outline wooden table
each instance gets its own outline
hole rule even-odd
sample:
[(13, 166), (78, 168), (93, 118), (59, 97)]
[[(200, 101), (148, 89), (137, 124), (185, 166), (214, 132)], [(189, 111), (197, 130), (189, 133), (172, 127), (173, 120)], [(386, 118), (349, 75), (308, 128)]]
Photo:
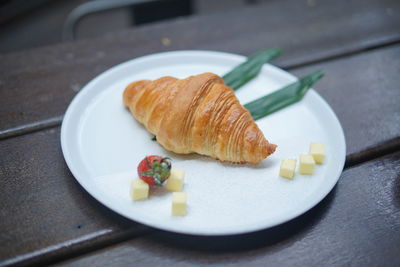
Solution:
[[(396, 0), (310, 1), (284, 0), (266, 2), (237, 10), (178, 19), (118, 32), (99, 38), (34, 49), (0, 56), (0, 265), (51, 264), (81, 266), (107, 266), (135, 264), (144, 266), (167, 265), (230, 264), (241, 266), (264, 265), (306, 266), (312, 265), (400, 266), (400, 19), (400, 2)], [(282, 47), (287, 53), (273, 63), (298, 76), (319, 68), (327, 74), (315, 87), (337, 113), (345, 132), (347, 147), (346, 165), (338, 184), (322, 202), (305, 214), (289, 222), (271, 229), (235, 236), (211, 237), (188, 236), (157, 230), (123, 218), (96, 201), (74, 179), (64, 161), (60, 146), (60, 125), (65, 111), (73, 96), (92, 78), (114, 65), (139, 56), (167, 50), (196, 49), (216, 50), (248, 55), (260, 49), (274, 46)]]

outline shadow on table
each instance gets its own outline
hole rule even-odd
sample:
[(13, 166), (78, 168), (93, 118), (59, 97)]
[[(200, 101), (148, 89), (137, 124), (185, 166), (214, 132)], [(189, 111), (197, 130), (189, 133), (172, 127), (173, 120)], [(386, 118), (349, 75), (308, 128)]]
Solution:
[(323, 219), (331, 205), (336, 193), (336, 185), (333, 190), (316, 206), (304, 214), (286, 223), (275, 227), (246, 234), (233, 235), (227, 236), (200, 236), (181, 234), (163, 231), (158, 231), (148, 237), (154, 241), (159, 242), (169, 247), (175, 247), (180, 249), (184, 249), (204, 251), (221, 251), (219, 252), (249, 250), (267, 246), (285, 246), (285, 241), (289, 239), (294, 240), (298, 240)]

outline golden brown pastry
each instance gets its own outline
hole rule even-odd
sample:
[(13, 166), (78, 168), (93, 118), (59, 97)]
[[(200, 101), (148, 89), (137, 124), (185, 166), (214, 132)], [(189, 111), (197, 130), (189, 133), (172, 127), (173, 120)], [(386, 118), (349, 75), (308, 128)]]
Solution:
[(267, 141), (249, 113), (239, 102), (235, 95), (233, 90), (225, 85), (223, 79), (214, 73), (204, 73), (199, 75), (189, 77), (185, 79), (178, 79), (167, 76), (152, 81), (148, 80), (142, 80), (134, 82), (128, 85), (123, 94), (124, 105), (129, 108), (134, 117), (146, 127), (148, 131), (155, 135), (158, 141), (165, 149), (177, 153), (186, 154), (194, 152), (224, 161), (228, 161), (236, 163), (255, 163), (259, 162), (275, 151), (276, 145), (271, 144)]

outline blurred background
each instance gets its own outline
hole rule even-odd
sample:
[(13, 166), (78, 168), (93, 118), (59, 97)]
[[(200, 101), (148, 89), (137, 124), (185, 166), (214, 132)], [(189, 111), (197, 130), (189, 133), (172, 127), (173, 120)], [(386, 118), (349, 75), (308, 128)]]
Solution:
[[(72, 40), (95, 37), (119, 30), (164, 20), (196, 14), (218, 12), (228, 9), (249, 5), (255, 5), (261, 2), (280, 0), (146, 0), (48, 0), (0, 0), (0, 53), (8, 53), (45, 45), (49, 45)], [(315, 0), (308, 0), (311, 5)]]

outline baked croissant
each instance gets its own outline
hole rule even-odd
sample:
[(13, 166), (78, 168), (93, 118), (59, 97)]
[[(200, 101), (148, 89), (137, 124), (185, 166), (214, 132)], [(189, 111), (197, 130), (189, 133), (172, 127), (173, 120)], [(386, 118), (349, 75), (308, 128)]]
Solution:
[(165, 149), (177, 153), (186, 154), (195, 152), (199, 154), (206, 155), (219, 160), (237, 163), (258, 163), (275, 151), (276, 145), (271, 144), (267, 141), (249, 113), (239, 102), (235, 95), (233, 90), (225, 85), (223, 79), (214, 73), (204, 73), (199, 75), (189, 77), (185, 79), (178, 79), (168, 76), (153, 80), (142, 80), (131, 83), (126, 88), (123, 94), (123, 102), (137, 120), (145, 126), (147, 130), (156, 136), (157, 140)]

